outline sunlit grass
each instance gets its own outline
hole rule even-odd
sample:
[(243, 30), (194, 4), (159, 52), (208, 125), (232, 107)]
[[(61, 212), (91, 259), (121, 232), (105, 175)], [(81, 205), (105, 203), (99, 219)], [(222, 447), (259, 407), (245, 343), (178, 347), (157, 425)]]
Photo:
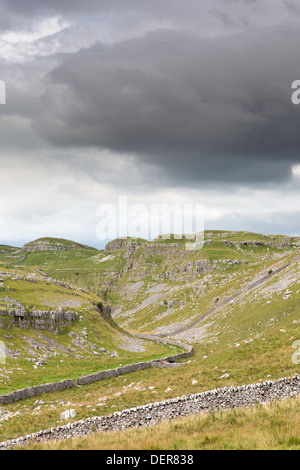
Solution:
[(129, 429), (124, 431), (104, 433), (96, 433), (86, 437), (80, 437), (66, 441), (52, 442), (29, 446), (28, 449), (59, 450), (185, 450), (300, 450), (300, 398), (263, 405), (259, 405), (253, 408), (207, 413), (157, 425), (151, 427), (139, 429)]

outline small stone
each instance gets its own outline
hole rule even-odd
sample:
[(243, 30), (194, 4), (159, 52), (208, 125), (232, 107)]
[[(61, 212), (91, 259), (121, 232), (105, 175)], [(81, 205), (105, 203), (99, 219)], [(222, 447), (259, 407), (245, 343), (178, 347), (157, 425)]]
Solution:
[(230, 376), (230, 374), (226, 373), (219, 378), (226, 378)]

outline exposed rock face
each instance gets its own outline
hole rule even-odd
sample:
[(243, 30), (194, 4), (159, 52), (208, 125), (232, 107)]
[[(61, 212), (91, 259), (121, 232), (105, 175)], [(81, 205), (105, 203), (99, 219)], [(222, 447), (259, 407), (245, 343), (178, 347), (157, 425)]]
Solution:
[(9, 328), (13, 326), (17, 326), (23, 329), (31, 328), (41, 330), (46, 330), (54, 333), (59, 334), (66, 325), (71, 322), (77, 320), (78, 316), (77, 312), (60, 310), (56, 311), (44, 311), (36, 310), (28, 311), (21, 305), (19, 308), (7, 310), (0, 310), (0, 328)]
[(137, 248), (137, 247), (141, 245), (141, 242), (132, 240), (128, 238), (120, 238), (110, 242), (106, 244), (105, 251), (108, 252), (115, 252), (124, 249), (126, 249), (127, 255), (127, 257), (131, 257), (130, 256)]
[(43, 242), (35, 242), (33, 243), (25, 244), (23, 247), (24, 250), (28, 252), (45, 251), (63, 251), (68, 249), (73, 248), (73, 249), (78, 248), (78, 245), (66, 245), (61, 243)]
[(39, 240), (32, 242), (28, 243), (23, 246), (23, 251), (27, 252), (46, 251), (63, 251), (72, 249), (85, 248), (90, 248), (90, 247), (78, 243), (74, 243), (70, 242), (63, 243), (53, 240)]
[(208, 260), (194, 260), (196, 261), (191, 261), (189, 262), (185, 265), (180, 266), (180, 272), (183, 274), (188, 273), (192, 273), (205, 274), (210, 272), (214, 270), (212, 266)]

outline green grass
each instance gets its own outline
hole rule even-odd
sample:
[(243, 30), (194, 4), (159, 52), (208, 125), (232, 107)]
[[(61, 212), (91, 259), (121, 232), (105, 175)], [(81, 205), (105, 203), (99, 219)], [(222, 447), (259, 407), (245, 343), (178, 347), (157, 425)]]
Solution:
[(73, 246), (77, 246), (79, 248), (84, 248), (96, 250), (96, 248), (88, 247), (79, 243), (69, 240), (63, 238), (43, 237), (42, 237), (26, 244), (28, 246), (30, 246), (40, 242), (45, 242), (51, 244), (62, 244), (66, 246), (66, 248)]
[[(32, 282), (25, 276), (32, 272), (24, 268), (17, 271), (10, 271), (11, 277), (4, 277), (4, 287), (0, 287), (0, 310), (12, 309), (6, 298), (8, 296), (21, 303), (29, 312), (36, 309), (49, 311), (56, 310), (61, 307), (78, 313), (78, 320), (70, 323), (58, 334), (47, 331), (22, 328), (13, 325), (9, 316), (0, 316), (1, 325), (0, 338), (16, 355), (16, 359), (8, 355), (5, 365), (0, 366), (4, 378), (0, 377), (0, 393), (5, 394), (14, 390), (43, 383), (54, 382), (68, 378), (74, 378), (106, 369), (137, 362), (150, 360), (179, 352), (179, 348), (166, 346), (162, 344), (149, 341), (143, 342), (144, 351), (138, 352), (132, 352), (126, 349), (123, 338), (131, 339), (126, 332), (117, 326), (109, 317), (105, 320), (95, 306), (100, 303), (107, 304), (94, 294), (60, 286), (51, 281), (36, 279)], [(46, 364), (41, 367), (34, 368), (34, 359), (42, 356), (46, 354)], [(74, 343), (74, 333), (82, 343)], [(25, 277), (22, 279), (14, 278), (15, 274)], [(98, 353), (102, 348), (106, 349), (105, 353)], [(14, 372), (7, 377), (7, 371)]]
[[(70, 402), (68, 406), (76, 409), (77, 415), (76, 420), (85, 417), (110, 414), (115, 411), (169, 398), (195, 393), (219, 387), (252, 383), (270, 379), (274, 380), (284, 376), (292, 376), (299, 372), (299, 366), (292, 362), (292, 355), (295, 351), (292, 347), (292, 337), (299, 338), (299, 324), (293, 322), (299, 318), (296, 311), (283, 319), (281, 323), (265, 332), (264, 336), (255, 338), (249, 343), (242, 343), (238, 348), (234, 345), (218, 345), (214, 343), (193, 344), (195, 352), (189, 361), (184, 361), (181, 366), (173, 369), (166, 369), (154, 368), (136, 372), (110, 380), (106, 380), (82, 387), (37, 397), (45, 402), (37, 414), (35, 414), (35, 402), (37, 398), (28, 399), (23, 402), (4, 407), (13, 413), (20, 411), (22, 416), (22, 420), (17, 416), (3, 423), (0, 429), (0, 439), (3, 440), (36, 431), (45, 427), (50, 427), (60, 424), (59, 419), (60, 412), (65, 410), (65, 404)], [(279, 331), (282, 327), (286, 329), (286, 334)], [(221, 378), (226, 372), (230, 376)], [(62, 400), (64, 404), (59, 405)], [(197, 383), (193, 384), (194, 379)]]
[(160, 450), (184, 450), (188, 451), (197, 450), (300, 450), (300, 398), (296, 398), (246, 409), (231, 410), (212, 413), (206, 413), (173, 421), (142, 429), (129, 429), (124, 431), (95, 433), (87, 437), (83, 436), (63, 441), (29, 445), (28, 450)]
[[(152, 331), (159, 327), (175, 328), (177, 324), (189, 324), (213, 306), (216, 297), (223, 299), (241, 291), (243, 286), (287, 263), (298, 253), (297, 248), (266, 245), (269, 243), (282, 243), (299, 242), (299, 239), (281, 236), (267, 237), (263, 235), (245, 232), (206, 231), (205, 238), (213, 240), (198, 251), (192, 252), (185, 250), (182, 242), (169, 250), (157, 242), (142, 243), (128, 260), (125, 249), (111, 253), (84, 248), (59, 252), (35, 252), (13, 258), (14, 249), (8, 249), (0, 255), (0, 270), (6, 271), (8, 265), (21, 274), (41, 270), (54, 278), (89, 289), (87, 294), (78, 291), (78, 297), (56, 285), (41, 283), (34, 284), (23, 281), (6, 282), (14, 291), (0, 291), (0, 299), (8, 295), (30, 305), (44, 306), (43, 302), (58, 304), (64, 299), (82, 300), (83, 319), (71, 328), (79, 334), (86, 327), (92, 343), (118, 352), (119, 357), (96, 357), (82, 352), (82, 359), (67, 357), (52, 358), (43, 369), (34, 369), (28, 361), (9, 359), (4, 374), (13, 369), (12, 379), (0, 383), (3, 390), (20, 385), (51, 381), (56, 378), (72, 377), (143, 359), (165, 355), (166, 349), (152, 343), (144, 354), (121, 350), (116, 339), (121, 327), (128, 330)], [(100, 415), (106, 415), (118, 410), (155, 401), (224, 386), (237, 385), (299, 374), (299, 365), (292, 363), (293, 342), (300, 339), (299, 294), (299, 266), (295, 263), (290, 268), (267, 281), (263, 287), (273, 287), (278, 280), (287, 279), (287, 286), (293, 293), (288, 300), (283, 299), (284, 288), (267, 295), (256, 289), (246, 294), (236, 303), (217, 310), (209, 317), (198, 324), (196, 328), (205, 327), (203, 335), (198, 337), (192, 335), (182, 338), (193, 343), (195, 353), (191, 359), (174, 369), (153, 368), (78, 388), (40, 397), (46, 403), (36, 412), (36, 398), (4, 407), (13, 413), (20, 410), (22, 419), (18, 415), (2, 423), (0, 430), (1, 440), (22, 435), (59, 424), (59, 415), (68, 401), (77, 410), (77, 419)], [(90, 301), (99, 301), (99, 295), (114, 307), (122, 306), (124, 311), (136, 309), (133, 316), (119, 315), (114, 318), (119, 328), (106, 322), (93, 312), (86, 309)], [(13, 341), (21, 350), (27, 346), (24, 337), (31, 336), (40, 341), (36, 333), (16, 329), (4, 331), (13, 336)], [(150, 289), (162, 283), (166, 290), (146, 308), (139, 307), (151, 294)], [(204, 274), (192, 268), (184, 271), (184, 267), (201, 260), (207, 260), (211, 270)], [(186, 304), (168, 311), (163, 300), (184, 300)], [(204, 447), (221, 445), (214, 435), (209, 435), (201, 441)], [(60, 345), (70, 347), (69, 329), (59, 336)], [(293, 447), (297, 437), (291, 432), (280, 445)], [(176, 448), (184, 448), (190, 441), (183, 436), (173, 440)], [(228, 259), (248, 262), (244, 264), (213, 263)], [(247, 241), (262, 241), (264, 246), (243, 245)], [(128, 289), (141, 280), (143, 284), (137, 292)], [(231, 438), (223, 444), (228, 447), (236, 444)]]

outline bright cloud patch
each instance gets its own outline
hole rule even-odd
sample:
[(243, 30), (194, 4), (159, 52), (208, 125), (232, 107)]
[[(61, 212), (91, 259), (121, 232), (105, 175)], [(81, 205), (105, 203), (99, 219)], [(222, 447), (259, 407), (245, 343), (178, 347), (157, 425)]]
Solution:
[(292, 173), (294, 177), (299, 178), (300, 178), (300, 164), (296, 164), (298, 165), (294, 165), (292, 168)]

